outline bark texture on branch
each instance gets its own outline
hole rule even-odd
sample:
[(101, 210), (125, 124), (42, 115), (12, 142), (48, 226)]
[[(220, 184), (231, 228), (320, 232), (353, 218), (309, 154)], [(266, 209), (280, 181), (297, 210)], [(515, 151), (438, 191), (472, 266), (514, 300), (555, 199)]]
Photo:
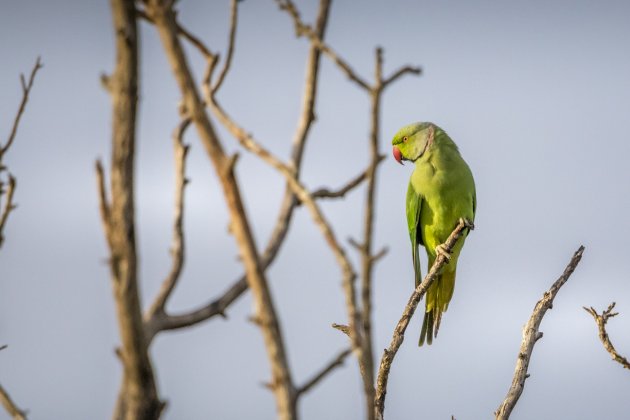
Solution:
[(529, 376), (527, 372), (528, 367), (535, 344), (543, 335), (539, 330), (540, 324), (547, 310), (552, 308), (553, 301), (559, 290), (567, 281), (581, 260), (584, 249), (581, 245), (571, 259), (561, 276), (555, 281), (551, 287), (536, 304), (531, 316), (523, 329), (523, 337), (516, 363), (515, 371), (512, 383), (504, 400), (495, 413), (495, 420), (507, 420), (519, 399), (524, 389), (525, 381)]
[(611, 318), (619, 314), (616, 312), (612, 312), (616, 304), (615, 301), (609, 305), (607, 309), (603, 311), (600, 316), (593, 307), (588, 308), (584, 307), (587, 312), (592, 315), (597, 325), (599, 338), (607, 352), (611, 355), (612, 359), (622, 365), (623, 368), (630, 369), (630, 361), (625, 357), (619, 354), (613, 345), (606, 330), (606, 322)]
[(222, 187), (229, 210), (231, 230), (235, 237), (245, 269), (248, 286), (253, 295), (255, 310), (254, 318), (261, 328), (271, 366), (272, 376), (272, 387), (276, 400), (277, 410), (281, 419), (293, 419), (297, 417), (296, 408), (293, 402), (294, 389), (279, 323), (273, 302), (241, 198), (237, 180), (234, 171), (234, 160), (227, 156), (205, 111), (204, 105), (198, 92), (182, 47), (178, 37), (179, 32), (171, 2), (155, 0), (147, 2), (147, 12), (155, 24), (174, 75), (180, 89), (185, 107), (211, 160)]
[[(411, 295), (400, 319), (395, 327), (391, 342), (388, 348), (384, 350), (379, 367), (376, 385), (375, 408), (375, 416), (378, 420), (384, 418), (385, 399), (387, 391), (387, 386), (390, 369), (397, 352), (404, 341), (404, 335), (407, 327), (420, 301), (443, 267), (448, 261), (443, 253), (439, 253), (434, 263), (423, 280), (416, 288)], [(463, 234), (465, 230), (472, 229), (472, 225), (463, 219), (458, 224), (443, 245), (446, 252), (450, 253), (458, 240)]]
[(134, 204), (134, 165), (137, 103), (138, 99), (138, 35), (134, 0), (111, 0), (115, 36), (116, 60), (114, 73), (107, 81), (113, 104), (113, 119), (111, 173), (111, 199), (107, 199), (102, 166), (97, 162), (97, 172), (102, 222), (110, 250), (110, 267), (121, 345), (118, 353), (123, 366), (122, 382), (113, 419), (138, 420), (159, 418), (163, 405), (158, 396), (152, 364), (148, 352), (148, 346), (144, 333), (138, 281)]

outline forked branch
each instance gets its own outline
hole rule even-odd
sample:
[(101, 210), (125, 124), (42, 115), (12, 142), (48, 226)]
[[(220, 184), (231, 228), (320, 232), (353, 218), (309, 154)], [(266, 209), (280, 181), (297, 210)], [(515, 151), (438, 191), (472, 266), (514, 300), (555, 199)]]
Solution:
[(20, 77), (22, 88), (22, 99), (15, 118), (14, 119), (10, 133), (8, 138), (4, 145), (0, 147), (0, 164), (2, 163), (2, 159), (7, 150), (10, 148), (16, 136), (21, 118), (26, 108), (26, 105), (28, 101), (30, 92), (33, 86), (36, 74), (43, 66), (43, 65), (39, 56), (31, 71), (31, 72), (27, 82), (23, 74), (20, 75)]
[(275, 0), (280, 9), (286, 11), (292, 18), (294, 22), (297, 37), (305, 36), (319, 49), (335, 63), (346, 75), (349, 79), (357, 84), (366, 91), (370, 90), (369, 84), (353, 70), (351, 66), (320, 38), (311, 27), (303, 22), (295, 5), (291, 0)]
[[(4, 145), (0, 145), (0, 175), (7, 170), (3, 160), (5, 155), (15, 140), (21, 118), (26, 108), (30, 93), (33, 86), (36, 74), (43, 66), (39, 57), (38, 57), (31, 71), (28, 82), (22, 73), (20, 76), (22, 91), (22, 98), (15, 117), (8, 137)], [(9, 215), (16, 207), (14, 200), (14, 196), (17, 184), (15, 177), (8, 173), (8, 182), (6, 183), (0, 177), (0, 203), (2, 203), (3, 196), (6, 195), (4, 204), (0, 210), (0, 249), (4, 241), (4, 231)]]
[(573, 256), (560, 277), (555, 281), (551, 287), (536, 304), (531, 316), (523, 329), (523, 338), (519, 351), (512, 383), (504, 400), (495, 413), (495, 420), (507, 420), (521, 395), (525, 385), (525, 381), (529, 376), (527, 371), (535, 343), (543, 336), (543, 332), (539, 332), (539, 327), (544, 316), (548, 309), (552, 308), (553, 301), (559, 290), (567, 281), (581, 260), (584, 249), (581, 245)]
[(597, 325), (599, 338), (601, 341), (606, 351), (611, 355), (613, 360), (617, 362), (627, 369), (630, 369), (630, 362), (627, 358), (620, 355), (613, 345), (606, 330), (606, 322), (611, 318), (619, 314), (616, 312), (612, 312), (616, 304), (615, 301), (609, 305), (607, 309), (603, 311), (600, 316), (593, 307), (588, 308), (584, 307), (587, 312), (592, 315)]
[(255, 318), (260, 326), (271, 367), (273, 389), (280, 418), (288, 420), (297, 416), (293, 402), (294, 389), (283, 339), (279, 322), (254, 237), (251, 230), (248, 216), (245, 211), (239, 186), (233, 166), (234, 160), (227, 156), (212, 123), (209, 119), (189, 66), (187, 58), (179, 38), (180, 32), (171, 4), (158, 0), (146, 1), (147, 14), (153, 19), (174, 77), (179, 87), (185, 108), (195, 127), (220, 182), (230, 215), (231, 231), (235, 238), (246, 273), (247, 282), (254, 298)]
[(184, 118), (175, 130), (173, 135), (175, 170), (175, 201), (172, 245), (171, 249), (172, 265), (171, 270), (162, 283), (159, 293), (145, 316), (145, 329), (147, 337), (147, 341), (150, 342), (152, 337), (159, 331), (156, 324), (159, 324), (159, 318), (168, 316), (165, 309), (166, 304), (174, 289), (180, 277), (183, 268), (185, 247), (183, 223), (184, 211), (184, 190), (189, 181), (185, 176), (186, 158), (188, 154), (189, 146), (183, 143), (183, 136), (190, 123), (190, 119)]

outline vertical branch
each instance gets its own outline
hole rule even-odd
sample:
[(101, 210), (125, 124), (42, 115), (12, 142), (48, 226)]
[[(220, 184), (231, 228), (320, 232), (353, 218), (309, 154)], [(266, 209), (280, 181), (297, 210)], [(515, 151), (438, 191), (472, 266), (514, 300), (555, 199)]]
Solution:
[(370, 163), (366, 172), (367, 191), (364, 212), (364, 227), (363, 240), (360, 247), (361, 263), (361, 319), (363, 328), (362, 341), (363, 348), (361, 361), (365, 394), (367, 406), (366, 414), (368, 420), (373, 420), (375, 415), (374, 404), (375, 399), (374, 376), (374, 368), (371, 321), (372, 311), (371, 295), (373, 263), (372, 248), (374, 224), (374, 218), (376, 175), (377, 167), (380, 160), (378, 147), (379, 135), (380, 102), (382, 90), (382, 49), (377, 47), (375, 59), (375, 83), (370, 89), (370, 119), (371, 123), (369, 140)]
[(6, 200), (4, 206), (0, 211), (0, 249), (4, 242), (4, 234), (3, 234), (10, 212), (16, 208), (13, 199), (16, 187), (16, 178), (9, 174), (8, 187), (5, 192), (4, 183), (0, 180), (0, 199), (6, 192)]
[[(36, 74), (43, 66), (39, 57), (38, 57), (35, 64), (32, 69), (27, 83), (23, 74), (20, 76), (22, 88), (22, 98), (16, 115), (14, 119), (10, 133), (4, 145), (0, 145), (0, 175), (7, 169), (3, 161), (5, 155), (14, 142), (21, 118), (26, 108), (30, 92), (33, 86)], [(15, 177), (8, 173), (8, 186), (5, 191), (5, 183), (0, 177), (0, 204), (2, 201), (2, 196), (6, 194), (5, 202), (0, 211), (0, 249), (4, 241), (4, 231), (9, 215), (16, 207), (13, 200), (17, 184)]]
[[(111, 168), (111, 204), (101, 202), (101, 210), (110, 252), (110, 266), (121, 344), (119, 353), (123, 366), (122, 383), (114, 415), (114, 419), (158, 419), (163, 406), (158, 397), (153, 371), (144, 334), (138, 283), (134, 212), (134, 166), (136, 115), (138, 92), (138, 36), (134, 0), (111, 0), (116, 43), (116, 67), (109, 84), (113, 105), (112, 157)], [(97, 166), (101, 201), (105, 200), (102, 169)]]
[(184, 263), (185, 247), (183, 222), (184, 214), (184, 190), (188, 182), (185, 172), (186, 159), (190, 146), (183, 143), (183, 136), (190, 123), (189, 118), (184, 118), (175, 130), (173, 136), (175, 171), (175, 200), (172, 246), (170, 250), (172, 261), (171, 270), (163, 282), (157, 296), (145, 316), (145, 333), (149, 344), (157, 332), (164, 318), (168, 317), (165, 308), (167, 302), (179, 280)]
[(230, 26), (228, 46), (226, 57), (223, 68), (220, 73), (215, 83), (212, 88), (212, 93), (215, 94), (221, 86), (229, 70), (231, 63), (234, 51), (235, 40), (237, 23), (238, 11), (238, 0), (231, 0), (230, 5)]
[(551, 287), (536, 304), (531, 316), (523, 329), (523, 338), (519, 351), (512, 383), (505, 398), (495, 413), (495, 420), (507, 420), (519, 399), (523, 391), (525, 384), (525, 380), (530, 376), (527, 372), (528, 367), (535, 344), (543, 335), (539, 330), (540, 325), (547, 310), (552, 308), (553, 301), (559, 290), (567, 281), (581, 260), (584, 249), (581, 245), (573, 256), (560, 277), (555, 281)]
[(254, 318), (261, 328), (271, 366), (272, 376), (271, 387), (275, 395), (278, 414), (281, 419), (293, 419), (297, 417), (293, 396), (295, 392), (279, 322), (261, 262), (259, 258), (256, 245), (242, 201), (234, 169), (236, 159), (227, 157), (208, 117), (193, 78), (185, 55), (178, 37), (178, 29), (171, 3), (157, 0), (147, 2), (147, 11), (155, 23), (174, 76), (179, 86), (185, 106), (213, 165), (222, 187), (229, 210), (231, 231), (235, 237), (245, 269), (247, 282), (254, 299), (255, 313)]

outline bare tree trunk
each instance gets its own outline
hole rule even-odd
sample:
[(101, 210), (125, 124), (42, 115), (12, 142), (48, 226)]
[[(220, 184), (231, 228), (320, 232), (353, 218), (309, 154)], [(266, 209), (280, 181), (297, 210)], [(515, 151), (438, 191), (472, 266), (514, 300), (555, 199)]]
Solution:
[[(134, 215), (134, 159), (138, 77), (138, 36), (134, 0), (111, 0), (116, 42), (116, 68), (108, 84), (113, 103), (113, 120), (111, 178), (111, 206), (105, 200), (101, 205), (104, 226), (110, 250), (110, 261), (113, 291), (115, 300), (121, 343), (119, 355), (123, 365), (122, 383), (113, 419), (138, 420), (159, 418), (163, 405), (158, 398), (152, 365), (149, 356), (144, 332), (138, 286)], [(102, 185), (102, 169), (99, 164), (99, 177)]]

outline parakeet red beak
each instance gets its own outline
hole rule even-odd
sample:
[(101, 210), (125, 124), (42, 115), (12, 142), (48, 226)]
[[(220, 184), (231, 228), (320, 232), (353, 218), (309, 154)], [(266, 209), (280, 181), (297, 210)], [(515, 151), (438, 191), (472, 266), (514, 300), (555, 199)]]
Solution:
[(401, 164), (401, 165), (403, 164), (402, 159), (402, 154), (400, 150), (395, 146), (393, 148), (393, 155), (397, 162)]

